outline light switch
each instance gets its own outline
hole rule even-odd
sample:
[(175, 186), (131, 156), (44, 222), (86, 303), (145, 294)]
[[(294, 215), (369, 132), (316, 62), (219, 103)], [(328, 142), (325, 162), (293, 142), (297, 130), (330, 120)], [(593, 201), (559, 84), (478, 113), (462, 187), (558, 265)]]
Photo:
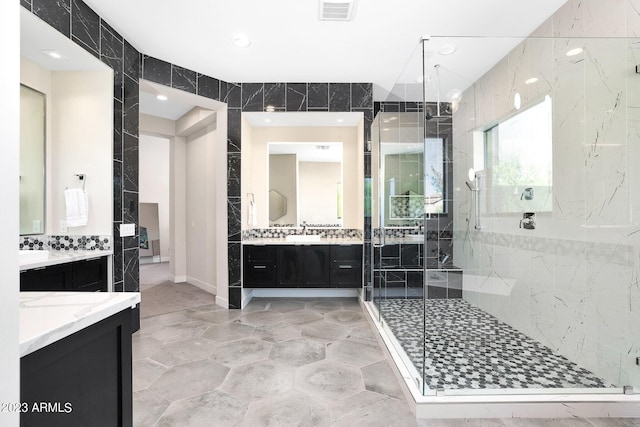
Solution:
[(133, 236), (135, 235), (135, 224), (121, 224), (119, 230), (120, 228), (120, 237), (124, 237)]

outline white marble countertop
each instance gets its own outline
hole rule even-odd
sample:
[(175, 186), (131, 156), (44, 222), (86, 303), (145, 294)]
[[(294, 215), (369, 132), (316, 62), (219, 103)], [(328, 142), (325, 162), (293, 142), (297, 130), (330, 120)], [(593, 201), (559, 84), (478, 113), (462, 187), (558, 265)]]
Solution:
[(95, 258), (112, 255), (114, 251), (110, 250), (79, 250), (67, 251), (61, 250), (39, 251), (20, 251), (19, 262), (21, 271), (31, 269), (42, 267)]
[(140, 302), (140, 293), (135, 292), (20, 292), (20, 357), (24, 356), (55, 342), (123, 310), (134, 306)]
[(260, 238), (243, 240), (241, 244), (248, 245), (358, 245), (363, 244), (363, 239), (345, 238), (337, 238), (325, 237), (327, 238), (322, 238), (318, 241), (303, 242), (289, 241), (283, 238)]

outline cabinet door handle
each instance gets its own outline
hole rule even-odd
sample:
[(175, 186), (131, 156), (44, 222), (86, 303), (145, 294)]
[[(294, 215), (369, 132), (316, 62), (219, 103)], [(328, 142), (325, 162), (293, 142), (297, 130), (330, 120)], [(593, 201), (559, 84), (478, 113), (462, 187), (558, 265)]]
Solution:
[(351, 269), (354, 268), (350, 265), (339, 265), (338, 268), (341, 269)]
[(265, 265), (255, 265), (254, 264), (253, 269), (265, 269), (268, 267)]

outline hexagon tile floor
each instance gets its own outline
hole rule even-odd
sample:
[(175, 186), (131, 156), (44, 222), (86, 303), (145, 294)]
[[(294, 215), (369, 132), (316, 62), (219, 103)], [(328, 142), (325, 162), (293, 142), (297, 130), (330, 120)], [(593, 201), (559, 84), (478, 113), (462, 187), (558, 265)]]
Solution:
[[(184, 283), (180, 298), (188, 293), (203, 304), (141, 319), (142, 327), (133, 337), (134, 426), (211, 426), (215, 427), (238, 426), (260, 427), (265, 426), (502, 426), (566, 425), (571, 426), (630, 426), (630, 420), (552, 420), (496, 420), (415, 420), (404, 398), (398, 382), (357, 300), (353, 299), (254, 299), (246, 310), (226, 310), (212, 304), (212, 296)], [(167, 286), (166, 306), (176, 288)], [(142, 304), (144, 313), (145, 298), (143, 290)]]

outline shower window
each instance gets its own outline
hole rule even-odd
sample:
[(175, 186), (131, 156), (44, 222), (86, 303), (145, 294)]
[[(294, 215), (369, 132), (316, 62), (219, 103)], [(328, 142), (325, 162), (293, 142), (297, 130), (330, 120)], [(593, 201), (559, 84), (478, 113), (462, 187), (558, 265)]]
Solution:
[(534, 210), (538, 212), (552, 211), (552, 105), (551, 98), (547, 96), (543, 101), (497, 124), (484, 132), (484, 162), (487, 175), (487, 189), (493, 194), (489, 200), (493, 204), (487, 207), (490, 211), (498, 213), (521, 212), (525, 210)]

